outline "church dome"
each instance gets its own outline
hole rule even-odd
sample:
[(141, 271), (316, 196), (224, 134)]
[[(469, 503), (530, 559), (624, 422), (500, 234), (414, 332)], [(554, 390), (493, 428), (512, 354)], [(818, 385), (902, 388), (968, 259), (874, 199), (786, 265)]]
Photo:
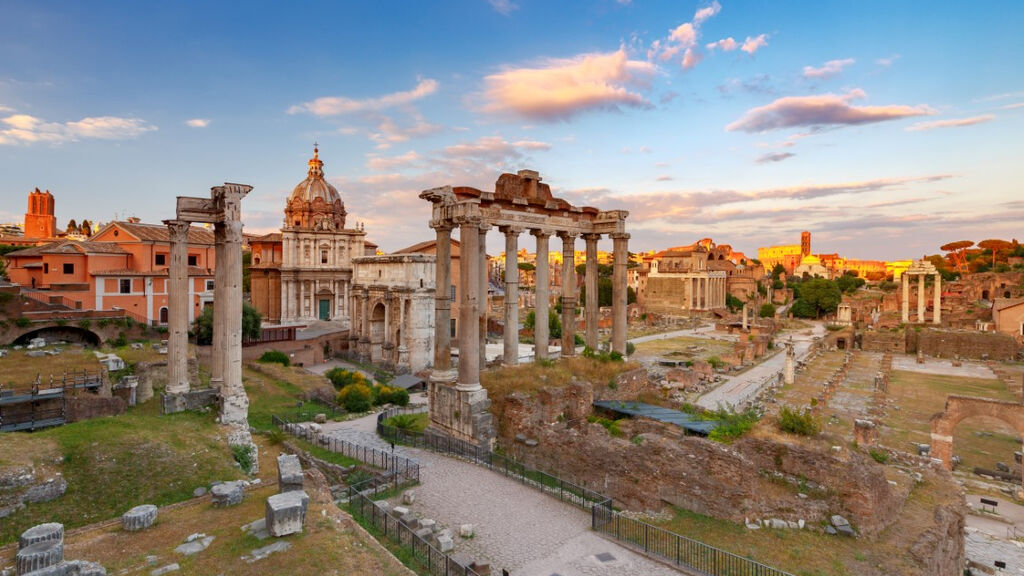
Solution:
[(337, 189), (325, 180), (323, 170), (323, 161), (318, 158), (318, 147), (314, 147), (314, 157), (309, 160), (307, 177), (294, 188), (288, 200), (285, 211), (285, 228), (299, 228), (330, 231), (344, 229), (346, 212)]
[(812, 254), (803, 257), (800, 262), (800, 265), (808, 265), (806, 266), (815, 265), (821, 265), (821, 261), (820, 258)]

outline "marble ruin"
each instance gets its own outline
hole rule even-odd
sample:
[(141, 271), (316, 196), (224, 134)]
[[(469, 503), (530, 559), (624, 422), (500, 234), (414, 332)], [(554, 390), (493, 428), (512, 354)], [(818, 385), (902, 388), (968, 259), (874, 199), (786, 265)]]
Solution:
[[(576, 309), (578, 301), (575, 267), (575, 241), (583, 235), (591, 262), (596, 262), (597, 242), (604, 233), (613, 238), (613, 301), (611, 350), (625, 354), (626, 340), (628, 234), (625, 227), (626, 210), (602, 211), (593, 207), (577, 207), (553, 196), (536, 171), (522, 170), (515, 174), (501, 174), (492, 193), (468, 187), (441, 187), (423, 191), (419, 197), (432, 203), (431, 227), (436, 231), (437, 255), (435, 287), (451, 285), (451, 232), (458, 227), (460, 244), (458, 363), (457, 372), (451, 368), (450, 296), (446, 290), (436, 290), (434, 333), (435, 346), (433, 371), (430, 380), (430, 424), (457, 437), (487, 444), (494, 439), (488, 396), (480, 382), (487, 322), (486, 292), (487, 288), (486, 233), (495, 225), (505, 236), (504, 365), (515, 365), (518, 360), (518, 238), (525, 231), (536, 237), (536, 318), (547, 318), (549, 312), (548, 241), (553, 234), (562, 240), (563, 261), (561, 302), (563, 324), (561, 354), (564, 358), (575, 355)], [(598, 349), (596, 289), (591, 288), (584, 308), (587, 346)], [(534, 358), (548, 358), (549, 337), (547, 322), (536, 322)], [(586, 266), (586, 286), (597, 288), (597, 266)]]
[(214, 296), (215, 300), (211, 362), (211, 386), (220, 397), (219, 423), (229, 427), (228, 442), (232, 447), (243, 446), (250, 452), (253, 472), (257, 469), (257, 449), (252, 440), (248, 424), (248, 400), (242, 382), (242, 240), (241, 201), (253, 188), (247, 185), (227, 183), (212, 188), (210, 198), (177, 197), (176, 219), (164, 221), (171, 234), (169, 296), (168, 381), (164, 406), (166, 412), (175, 412), (190, 408), (190, 387), (187, 358), (188, 346), (188, 277), (187, 240), (189, 228), (193, 222), (212, 224), (214, 228), (216, 259)]
[(925, 278), (930, 275), (934, 276), (933, 317), (933, 324), (941, 324), (941, 276), (935, 266), (927, 260), (916, 260), (902, 275), (901, 279), (902, 283), (901, 316), (903, 323), (910, 323), (909, 305), (911, 276), (917, 276), (918, 280), (917, 295), (917, 310), (916, 323), (925, 323), (926, 301)]

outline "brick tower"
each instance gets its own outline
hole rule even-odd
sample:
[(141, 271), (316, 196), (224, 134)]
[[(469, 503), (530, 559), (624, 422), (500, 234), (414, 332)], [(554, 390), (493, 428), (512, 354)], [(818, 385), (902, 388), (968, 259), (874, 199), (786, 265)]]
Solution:
[(811, 233), (808, 231), (803, 231), (801, 234), (801, 257), (805, 257), (811, 254)]
[(56, 219), (54, 215), (54, 199), (50, 191), (42, 192), (37, 188), (28, 196), (28, 211), (25, 216), (24, 236), (35, 238), (54, 238), (56, 229)]

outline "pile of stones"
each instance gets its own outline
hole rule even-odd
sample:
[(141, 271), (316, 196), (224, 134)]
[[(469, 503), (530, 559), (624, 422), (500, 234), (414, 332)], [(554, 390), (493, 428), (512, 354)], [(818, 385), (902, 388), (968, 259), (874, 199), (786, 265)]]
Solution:
[(837, 534), (850, 537), (856, 537), (856, 533), (847, 519), (839, 515), (832, 515), (830, 519), (830, 524), (825, 527), (826, 533), (833, 535)]
[(105, 568), (95, 563), (77, 560), (64, 561), (64, 526), (58, 523), (46, 523), (29, 528), (19, 537), (19, 549), (16, 555), (16, 575), (21, 576), (107, 576)]

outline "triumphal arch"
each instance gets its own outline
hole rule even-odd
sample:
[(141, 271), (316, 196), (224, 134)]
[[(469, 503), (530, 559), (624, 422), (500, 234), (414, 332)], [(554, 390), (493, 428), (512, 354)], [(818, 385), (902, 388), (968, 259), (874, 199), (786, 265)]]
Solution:
[[(515, 174), (501, 174), (492, 193), (468, 187), (446, 186), (423, 191), (419, 197), (433, 203), (431, 227), (435, 229), (437, 242), (435, 322), (435, 353), (430, 385), (430, 425), (455, 436), (480, 443), (489, 443), (494, 436), (487, 392), (480, 383), (487, 323), (487, 292), (486, 233), (494, 226), (505, 235), (505, 255), (504, 364), (515, 365), (518, 357), (518, 236), (528, 231), (536, 240), (535, 359), (544, 359), (548, 356), (549, 272), (549, 237), (560, 237), (562, 250), (561, 295), (562, 323), (561, 356), (568, 357), (575, 355), (575, 312), (578, 302), (575, 265), (575, 242), (582, 236), (586, 244), (585, 343), (595, 351), (598, 346), (598, 240), (605, 234), (613, 240), (613, 290), (611, 350), (626, 354), (628, 234), (624, 223), (629, 212), (620, 210), (603, 211), (593, 207), (578, 207), (555, 197), (536, 171), (522, 170)], [(451, 284), (451, 232), (458, 227), (460, 247), (458, 340), (459, 356), (457, 371), (451, 368), (451, 293), (443, 288)]]

